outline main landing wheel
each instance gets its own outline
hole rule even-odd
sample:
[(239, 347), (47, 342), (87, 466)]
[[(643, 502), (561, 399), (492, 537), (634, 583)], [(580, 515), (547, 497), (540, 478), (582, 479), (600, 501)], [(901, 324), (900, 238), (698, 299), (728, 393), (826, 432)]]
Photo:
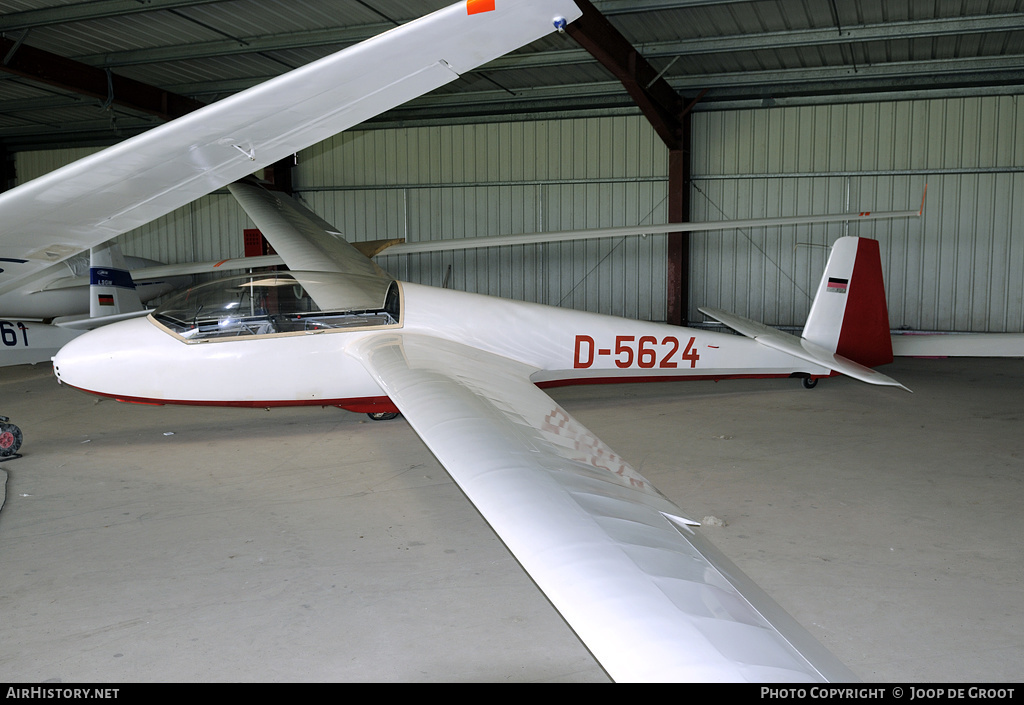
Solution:
[(372, 420), (377, 421), (391, 420), (399, 416), (399, 412), (372, 412), (366, 415)]
[(21, 446), (23, 438), (21, 430), (16, 426), (12, 424), (6, 423), (7, 417), (0, 417), (0, 449), (0, 457), (7, 457), (15, 454)]
[(803, 387), (807, 389), (812, 389), (816, 386), (818, 382), (818, 378), (808, 377), (804, 377), (802, 380)]

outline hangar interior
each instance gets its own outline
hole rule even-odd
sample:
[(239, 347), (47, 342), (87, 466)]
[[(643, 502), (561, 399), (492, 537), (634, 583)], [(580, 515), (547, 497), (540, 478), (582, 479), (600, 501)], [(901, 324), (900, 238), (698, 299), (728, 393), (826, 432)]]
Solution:
[[(707, 325), (697, 306), (712, 306), (790, 330), (802, 326), (832, 241), (846, 233), (879, 239), (893, 330), (1024, 334), (1024, 70), (1024, 1), (592, 0), (605, 25), (543, 39), (267, 171), (352, 241), (401, 237), (410, 242), (630, 225), (917, 208), (928, 186), (921, 217), (894, 221), (726, 230), (376, 258), (402, 280), (640, 319)], [(401, 419), (386, 427), (338, 410), (251, 411), (131, 407), (70, 394), (37, 367), (0, 372), (0, 410), (26, 429), (26, 456), (7, 466), (7, 500), (0, 517), (1, 600), (6, 602), (0, 675), (13, 680), (601, 680), (607, 678)], [(813, 391), (771, 381), (582, 388), (557, 391), (556, 398), (686, 510), (726, 521), (707, 535), (865, 681), (1005, 681), (1017, 679), (1024, 659), (1019, 505), (1022, 477), (1020, 360), (900, 360), (890, 369), (915, 395), (834, 378)], [(4, 66), (0, 76), (0, 155), (7, 186), (22, 183), (166, 120), (448, 4), (445, 0), (296, 0), (153, 0), (149, 3), (0, 1)], [(225, 190), (119, 237), (124, 253), (175, 263), (241, 257), (249, 219)]]

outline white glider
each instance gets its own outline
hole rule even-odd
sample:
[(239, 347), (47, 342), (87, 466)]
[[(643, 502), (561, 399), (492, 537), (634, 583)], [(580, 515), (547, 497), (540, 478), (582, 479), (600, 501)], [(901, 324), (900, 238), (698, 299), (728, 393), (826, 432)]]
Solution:
[(460, 73), (553, 31), (581, 14), (571, 0), (464, 0), (450, 7), (175, 121), (0, 196), (0, 247), (15, 251), (0, 278), (1, 294), (50, 265), (227, 184), (292, 272), (251, 274), (189, 290), (149, 316), (105, 326), (74, 339), (53, 360), (61, 382), (93, 393), (135, 402), (246, 406), (331, 405), (374, 413), (401, 411), (611, 677), (621, 681), (793, 681), (854, 680), (851, 673), (701, 537), (679, 508), (543, 392), (543, 386), (597, 381), (778, 376), (812, 380), (841, 371), (882, 386), (899, 384), (867, 368), (892, 358), (877, 327), (884, 316), (877, 243), (853, 238), (840, 240), (830, 259), (812, 318), (801, 337), (769, 331), (758, 324), (718, 313), (745, 336), (642, 322), (397, 282), (301, 205), (238, 178), (456, 77)]
[(95, 394), (141, 403), (247, 406), (333, 405), (369, 413), (401, 412), (612, 678), (621, 681), (789, 681), (852, 680), (854, 676), (704, 540), (674, 504), (541, 390), (542, 386), (603, 381), (764, 376), (815, 378), (837, 372), (852, 373), (873, 384), (899, 384), (857, 362), (863, 340), (882, 341), (882, 350), (870, 349), (872, 365), (884, 359), (889, 338), (882, 296), (877, 242), (855, 238), (841, 238), (830, 257), (815, 313), (802, 338), (723, 317), (752, 337), (657, 324), (396, 282), (300, 204), (245, 180), (229, 188), (293, 271), (245, 275), (190, 289), (146, 318), (110, 325), (71, 342), (53, 360), (61, 382)]

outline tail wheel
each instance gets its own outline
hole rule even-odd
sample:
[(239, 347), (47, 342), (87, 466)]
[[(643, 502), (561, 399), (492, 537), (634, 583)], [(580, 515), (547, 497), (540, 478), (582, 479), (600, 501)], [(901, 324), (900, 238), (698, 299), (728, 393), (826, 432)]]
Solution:
[(816, 386), (818, 382), (818, 378), (808, 377), (804, 377), (802, 380), (803, 387), (807, 389), (812, 389)]
[(23, 439), (22, 432), (17, 426), (10, 424), (0, 423), (0, 457), (4, 457), (12, 455), (16, 453), (20, 447)]

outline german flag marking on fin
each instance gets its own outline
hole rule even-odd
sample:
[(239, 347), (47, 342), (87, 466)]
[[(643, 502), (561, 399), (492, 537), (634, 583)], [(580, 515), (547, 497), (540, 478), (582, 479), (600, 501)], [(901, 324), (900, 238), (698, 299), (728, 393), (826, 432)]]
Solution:
[(493, 11), (495, 10), (496, 0), (467, 0), (467, 12), (470, 15)]
[(842, 278), (828, 277), (827, 290), (829, 292), (845, 294), (850, 280)]

